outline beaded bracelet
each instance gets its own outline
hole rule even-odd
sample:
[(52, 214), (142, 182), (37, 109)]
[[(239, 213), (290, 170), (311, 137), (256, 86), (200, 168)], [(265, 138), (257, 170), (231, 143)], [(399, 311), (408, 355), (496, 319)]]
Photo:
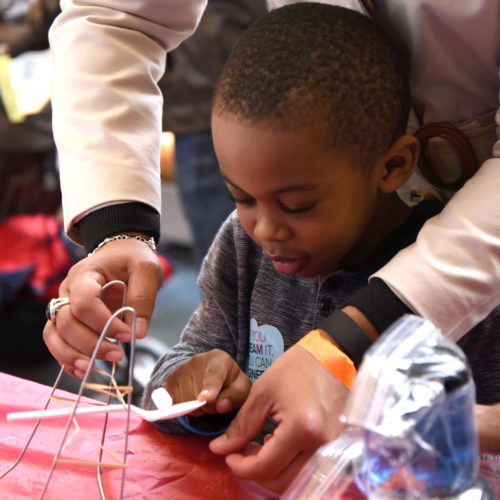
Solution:
[(137, 235), (133, 236), (123, 234), (105, 238), (93, 251), (88, 254), (89, 256), (97, 252), (101, 248), (108, 243), (113, 241), (120, 240), (133, 239), (144, 242), (150, 247), (152, 251), (156, 254), (157, 252), (156, 244), (154, 238), (152, 237), (148, 240), (145, 238)]

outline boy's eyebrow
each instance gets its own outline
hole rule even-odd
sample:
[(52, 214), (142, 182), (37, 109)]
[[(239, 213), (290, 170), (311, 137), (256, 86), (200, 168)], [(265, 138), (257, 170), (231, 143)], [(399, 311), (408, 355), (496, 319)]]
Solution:
[[(274, 194), (280, 194), (292, 191), (310, 191), (318, 188), (319, 186), (318, 184), (310, 183), (306, 183), (302, 184), (292, 184), (284, 186), (272, 192)], [(221, 171), (221, 174), (225, 181), (235, 188), (243, 192), (245, 191), (233, 182)]]
[(278, 189), (274, 191), (273, 190), (273, 194), (279, 194), (292, 191), (310, 191), (318, 188), (320, 186), (317, 184), (309, 183), (305, 183), (303, 184), (291, 184)]

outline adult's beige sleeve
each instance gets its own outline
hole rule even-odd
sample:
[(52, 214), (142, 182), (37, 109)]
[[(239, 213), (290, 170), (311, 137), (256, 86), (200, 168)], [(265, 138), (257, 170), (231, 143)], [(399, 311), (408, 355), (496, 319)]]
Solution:
[[(500, 139), (495, 144), (493, 152), (494, 157), (487, 160), (479, 170), (447, 204), (443, 211), (424, 225), (415, 244), (401, 252), (384, 267), (374, 275), (384, 280), (405, 304), (415, 312), (431, 321), (453, 340), (457, 340), (482, 319), (495, 307), (500, 304)], [(496, 114), (497, 134), (500, 138), (500, 110)]]
[(150, 205), (160, 212), (160, 173), (159, 168), (162, 97), (156, 83), (164, 72), (166, 53), (174, 48), (193, 32), (206, 5), (206, 0), (62, 0), (62, 12), (51, 28), (49, 37), (53, 59), (53, 83), (52, 98), (54, 135), (59, 155), (65, 227), (69, 235), (78, 240), (73, 224), (92, 209), (109, 204), (126, 201), (137, 201)]

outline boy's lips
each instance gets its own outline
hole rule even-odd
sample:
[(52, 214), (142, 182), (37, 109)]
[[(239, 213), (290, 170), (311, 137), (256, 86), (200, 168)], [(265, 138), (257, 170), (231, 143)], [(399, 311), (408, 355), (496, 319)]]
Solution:
[(303, 266), (306, 260), (306, 257), (296, 257), (292, 258), (279, 256), (273, 256), (265, 254), (265, 256), (271, 260), (276, 271), (288, 275), (297, 274)]

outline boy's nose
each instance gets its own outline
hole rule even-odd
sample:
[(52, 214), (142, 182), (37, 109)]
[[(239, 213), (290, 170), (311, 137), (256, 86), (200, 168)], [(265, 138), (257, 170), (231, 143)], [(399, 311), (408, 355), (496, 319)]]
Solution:
[(265, 242), (276, 241), (283, 241), (289, 238), (291, 234), (291, 232), (287, 225), (284, 224), (278, 220), (266, 216), (262, 216), (257, 218), (254, 228), (254, 233), (257, 240)]

